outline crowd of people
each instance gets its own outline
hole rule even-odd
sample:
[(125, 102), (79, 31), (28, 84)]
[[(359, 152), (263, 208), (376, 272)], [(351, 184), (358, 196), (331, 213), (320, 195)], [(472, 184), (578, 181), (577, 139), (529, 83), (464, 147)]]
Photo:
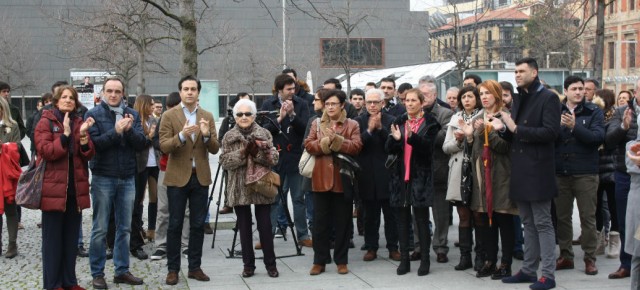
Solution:
[[(515, 77), (517, 92), (511, 84), (467, 74), (460, 86), (447, 88), (444, 100), (438, 98), (439, 82), (432, 76), (421, 77), (416, 88), (409, 84), (396, 85), (394, 78), (385, 78), (345, 94), (337, 79), (329, 79), (313, 94), (292, 68), (283, 70), (274, 80), (273, 95), (262, 102), (260, 112), (248, 93), (240, 93), (229, 102), (230, 112), (217, 131), (212, 114), (199, 106), (200, 81), (191, 75), (180, 79), (177, 90), (166, 98), (166, 110), (149, 95), (138, 95), (133, 106), (127, 103), (124, 84), (119, 78), (107, 78), (98, 103), (89, 111), (80, 103), (77, 89), (59, 81), (41, 98), (38, 110), (23, 126), (19, 110), (10, 104), (10, 85), (0, 82), (0, 134), (3, 183), (9, 178), (4, 162), (17, 163), (26, 150), (4, 144), (19, 144), (24, 135), (32, 139), (31, 157), (46, 164), (42, 185), (41, 211), (43, 280), (44, 289), (81, 289), (75, 274), (76, 256), (89, 257), (93, 289), (107, 289), (105, 266), (107, 259), (114, 260), (113, 282), (140, 286), (145, 281), (129, 272), (129, 256), (144, 260), (150, 256), (141, 249), (147, 239), (155, 244), (151, 260), (167, 259), (166, 285), (178, 285), (182, 255), (188, 259), (188, 279), (210, 281), (201, 268), (204, 234), (210, 230), (207, 202), (209, 186), (213, 183), (208, 154), (220, 153), (220, 165), (226, 180), (224, 205), (219, 214), (236, 214), (242, 252), (243, 278), (253, 277), (256, 270), (254, 249), (262, 249), (267, 276), (279, 278), (273, 239), (285, 236), (290, 226), (300, 247), (313, 248), (310, 275), (320, 275), (334, 262), (340, 275), (349, 273), (348, 253), (355, 234), (364, 235), (363, 260), (370, 263), (378, 258), (381, 220), (389, 259), (400, 261), (395, 271), (399, 276), (411, 272), (411, 261), (419, 261), (417, 276), (429, 275), (432, 249), (437, 263), (449, 262), (449, 230), (454, 206), (460, 220), (455, 244), (461, 255), (453, 270), (474, 269), (477, 277), (487, 277), (507, 283), (528, 283), (531, 289), (555, 289), (555, 271), (575, 268), (573, 244), (582, 246), (585, 275), (598, 275), (597, 255), (620, 259), (620, 267), (608, 279), (631, 278), (632, 290), (640, 285), (640, 242), (635, 238), (640, 212), (637, 208), (640, 183), (640, 146), (634, 145), (637, 139), (640, 80), (633, 91), (602, 89), (596, 80), (570, 76), (564, 80), (562, 95), (545, 85), (538, 75), (537, 60), (527, 57), (516, 62)], [(14, 200), (15, 190), (4, 190), (0, 205), (0, 231), (5, 214), (9, 236), (6, 258), (18, 256), (20, 211)], [(83, 245), (82, 210), (92, 208), (93, 215), (88, 252)], [(280, 178), (279, 190), (274, 195), (253, 186), (274, 173)], [(579, 208), (580, 237), (574, 241), (572, 216), (574, 202)], [(314, 160), (312, 173), (303, 175), (300, 162), (304, 152)], [(147, 191), (148, 224), (145, 229), (142, 216)], [(255, 217), (260, 241), (254, 245), (252, 221)], [(521, 269), (512, 272), (513, 259), (523, 260)], [(286, 212), (289, 193), (294, 214)]]

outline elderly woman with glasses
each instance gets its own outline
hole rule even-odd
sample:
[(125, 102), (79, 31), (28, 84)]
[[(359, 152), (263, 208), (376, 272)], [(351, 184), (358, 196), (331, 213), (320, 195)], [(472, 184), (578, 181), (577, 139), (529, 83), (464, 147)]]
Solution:
[(350, 180), (341, 174), (341, 169), (347, 169), (348, 164), (343, 163), (338, 156), (355, 156), (360, 152), (362, 145), (358, 123), (348, 118), (345, 109), (346, 94), (340, 90), (332, 90), (322, 95), (324, 110), (319, 122), (312, 123), (308, 136), (304, 142), (305, 149), (316, 158), (312, 178), (312, 185), (314, 209), (313, 243), (314, 255), (314, 260), (310, 275), (317, 275), (325, 271), (326, 262), (331, 260), (330, 253), (330, 237), (332, 233), (332, 224), (335, 229), (334, 261), (337, 265), (338, 274), (347, 274), (348, 252), (353, 200), (353, 191), (352, 185), (355, 180)]
[(278, 153), (273, 145), (272, 137), (268, 130), (261, 127), (255, 122), (257, 110), (255, 103), (247, 99), (241, 99), (233, 106), (233, 113), (235, 117), (236, 125), (225, 134), (222, 141), (223, 152), (220, 156), (220, 163), (223, 169), (227, 170), (227, 181), (228, 205), (234, 208), (237, 218), (237, 227), (239, 228), (244, 268), (242, 276), (246, 278), (253, 276), (255, 269), (255, 257), (252, 245), (252, 228), (251, 205), (255, 206), (255, 216), (264, 258), (264, 262), (269, 276), (274, 278), (279, 276), (276, 264), (270, 215), (271, 205), (274, 201), (274, 197), (268, 197), (262, 194), (249, 192), (246, 185), (247, 172), (255, 172), (268, 170), (278, 162)]

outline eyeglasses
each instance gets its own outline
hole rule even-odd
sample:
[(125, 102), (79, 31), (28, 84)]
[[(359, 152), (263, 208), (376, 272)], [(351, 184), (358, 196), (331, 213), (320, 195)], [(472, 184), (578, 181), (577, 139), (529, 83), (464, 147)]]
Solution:
[(340, 106), (340, 103), (330, 102), (325, 102), (325, 107), (336, 107)]
[(237, 114), (236, 112), (236, 117), (240, 117), (239, 118), (244, 116), (246, 117), (250, 117), (254, 114), (251, 112), (238, 112)]
[(366, 101), (365, 103), (368, 105), (377, 105), (381, 103), (381, 101)]

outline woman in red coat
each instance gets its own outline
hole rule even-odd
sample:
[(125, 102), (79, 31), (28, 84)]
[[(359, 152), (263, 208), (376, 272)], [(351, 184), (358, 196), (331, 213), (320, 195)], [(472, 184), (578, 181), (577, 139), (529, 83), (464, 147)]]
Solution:
[(38, 154), (38, 158), (47, 162), (43, 180), (41, 208), (42, 212), (42, 231), (43, 289), (84, 289), (78, 285), (75, 273), (76, 256), (77, 252), (78, 231), (81, 221), (81, 210), (90, 207), (88, 172), (88, 162), (95, 153), (93, 144), (87, 131), (94, 123), (94, 119), (90, 118), (83, 122), (81, 116), (76, 115), (76, 110), (80, 105), (76, 90), (70, 86), (66, 86), (59, 89), (53, 99), (54, 109), (43, 111), (42, 116), (35, 130), (35, 141)]

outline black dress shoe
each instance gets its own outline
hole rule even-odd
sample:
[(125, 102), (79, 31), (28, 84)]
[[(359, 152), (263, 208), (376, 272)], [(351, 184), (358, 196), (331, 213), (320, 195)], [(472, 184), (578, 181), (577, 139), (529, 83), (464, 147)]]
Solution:
[(495, 263), (489, 262), (491, 261), (486, 261), (479, 271), (477, 271), (476, 276), (476, 277), (480, 278), (484, 277), (488, 277), (492, 275), (497, 270), (496, 267)]
[(114, 283), (122, 283), (130, 285), (141, 285), (144, 283), (142, 279), (134, 276), (129, 272), (127, 272), (123, 274), (118, 276), (115, 276), (113, 280)]
[(93, 278), (92, 283), (93, 288), (96, 289), (108, 289), (108, 287), (104, 277), (100, 276)]
[(491, 279), (494, 280), (500, 280), (504, 278), (510, 277), (512, 275), (511, 270), (511, 265), (503, 264), (501, 264), (497, 269), (491, 276)]
[(144, 260), (148, 259), (148, 254), (141, 248), (131, 251), (131, 253), (132, 255), (140, 260)]
[(275, 266), (268, 269), (267, 270), (268, 276), (272, 278), (276, 278), (279, 277), (279, 273), (276, 267)]
[(436, 261), (439, 263), (447, 263), (449, 260), (446, 254), (444, 253), (437, 253), (437, 257)]

